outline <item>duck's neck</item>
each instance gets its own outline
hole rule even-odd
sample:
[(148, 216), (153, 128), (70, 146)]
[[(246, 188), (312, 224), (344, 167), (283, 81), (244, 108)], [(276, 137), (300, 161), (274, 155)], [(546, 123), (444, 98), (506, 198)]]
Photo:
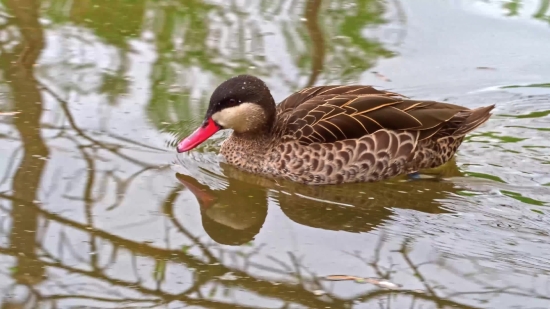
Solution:
[(261, 117), (263, 118), (262, 124), (253, 128), (249, 128), (246, 132), (239, 132), (234, 130), (230, 137), (234, 143), (242, 144), (251, 149), (260, 149), (266, 147), (272, 139), (273, 129), (275, 122), (275, 114), (274, 103), (273, 106), (268, 105), (274, 109), (266, 108), (263, 113)]
[(233, 132), (229, 138), (223, 143), (220, 152), (225, 158), (228, 163), (244, 170), (255, 173), (259, 172), (262, 167), (269, 150), (271, 138), (270, 131), (263, 131), (252, 134), (250, 133), (239, 133)]
[(231, 142), (240, 145), (245, 148), (251, 150), (264, 150), (268, 146), (271, 139), (271, 131), (268, 127), (254, 132), (241, 133), (233, 132), (230, 138)]

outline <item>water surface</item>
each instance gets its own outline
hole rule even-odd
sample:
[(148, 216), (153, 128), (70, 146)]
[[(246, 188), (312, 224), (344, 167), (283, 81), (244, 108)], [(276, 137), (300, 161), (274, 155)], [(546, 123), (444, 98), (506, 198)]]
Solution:
[[(0, 6), (0, 300), (3, 308), (549, 308), (550, 300), (550, 28), (549, 0), (467, 1), (284, 0), (280, 1), (4, 0)], [(174, 148), (178, 139), (190, 133), (201, 120), (211, 92), (222, 80), (243, 72), (264, 78), (277, 101), (309, 85), (363, 83), (418, 98), (440, 100), (473, 107), (496, 103), (495, 116), (467, 138), (453, 161), (415, 181), (399, 178), (378, 183), (320, 187), (310, 187), (243, 174), (222, 163), (216, 153), (225, 134), (219, 134), (192, 153), (177, 155)], [(393, 284), (384, 286), (369, 280), (328, 281), (330, 274), (383, 279)]]

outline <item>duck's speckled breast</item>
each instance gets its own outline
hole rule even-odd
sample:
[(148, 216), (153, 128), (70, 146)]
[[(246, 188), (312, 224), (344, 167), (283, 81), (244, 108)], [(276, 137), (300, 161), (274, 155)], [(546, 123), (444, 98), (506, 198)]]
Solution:
[(268, 141), (260, 138), (253, 138), (239, 137), (238, 135), (232, 134), (229, 138), (224, 141), (221, 147), (220, 152), (225, 158), (228, 163), (242, 170), (257, 174), (266, 174), (265, 166), (271, 153), (273, 152), (270, 147)]
[(452, 157), (462, 140), (449, 137), (440, 141), (428, 140), (419, 142), (417, 133), (387, 130), (381, 130), (358, 139), (339, 141), (332, 143), (316, 143), (305, 145), (292, 141), (271, 145), (268, 140), (244, 139), (232, 136), (223, 143), (221, 151), (228, 163), (242, 170), (253, 173), (273, 177), (280, 177), (296, 182), (314, 185), (377, 181), (406, 173), (410, 173), (422, 168), (430, 168), (444, 163)]

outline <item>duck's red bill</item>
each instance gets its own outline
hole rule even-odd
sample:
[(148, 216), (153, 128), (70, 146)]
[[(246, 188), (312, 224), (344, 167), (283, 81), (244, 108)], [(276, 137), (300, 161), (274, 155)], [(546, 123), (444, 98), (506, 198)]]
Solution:
[(180, 153), (188, 151), (196, 147), (202, 143), (214, 134), (221, 129), (220, 126), (215, 123), (212, 118), (208, 118), (203, 124), (190, 135), (186, 138), (181, 141), (177, 146), (177, 152)]

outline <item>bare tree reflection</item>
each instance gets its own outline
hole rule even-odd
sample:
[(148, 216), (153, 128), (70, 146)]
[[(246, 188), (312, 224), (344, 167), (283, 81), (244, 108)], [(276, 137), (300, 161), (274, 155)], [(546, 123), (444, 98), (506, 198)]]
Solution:
[(311, 49), (311, 74), (305, 86), (308, 87), (314, 85), (320, 73), (322, 73), (324, 64), (326, 50), (325, 43), (326, 45), (325, 38), (319, 23), (322, 0), (313, 0), (307, 2), (304, 15), (306, 19), (306, 26), (309, 34), (309, 38), (312, 45)]
[[(419, 305), (432, 303), (441, 308), (476, 308), (449, 300), (461, 293), (442, 296), (430, 284), (419, 268), (432, 262), (415, 263), (408, 255), (411, 240), (405, 240), (398, 252), (406, 264), (425, 287), (421, 290), (398, 290), (376, 289), (361, 294), (349, 299), (344, 299), (330, 293), (330, 287), (326, 286), (319, 276), (301, 265), (299, 260), (291, 254), (288, 262), (284, 262), (275, 257), (270, 257), (279, 267), (259, 264), (253, 261), (255, 257), (262, 254), (261, 250), (247, 254), (236, 254), (221, 247), (207, 245), (190, 237), (190, 250), (177, 250), (163, 249), (124, 239), (95, 228), (40, 209), (35, 204), (2, 194), (2, 196), (34, 210), (53, 224), (61, 224), (74, 232), (88, 233), (99, 244), (97, 253), (101, 260), (109, 262), (98, 265), (76, 249), (68, 238), (59, 237), (59, 246), (73, 258), (77, 257), (83, 264), (79, 267), (67, 262), (68, 256), (64, 257), (38, 244), (39, 256), (32, 260), (43, 268), (61, 270), (65, 276), (77, 276), (90, 279), (87, 290), (82, 288), (71, 290), (68, 286), (64, 293), (43, 295), (36, 289), (32, 290), (37, 300), (44, 303), (70, 298), (110, 303), (143, 304), (157, 305), (177, 302), (209, 308), (248, 308), (237, 303), (232, 304), (206, 295), (215, 285), (220, 289), (236, 289), (256, 293), (264, 297), (279, 299), (288, 305), (295, 304), (316, 308), (329, 306), (335, 308), (351, 308), (354, 304), (371, 302), (391, 294), (409, 297), (411, 302)], [(150, 274), (148, 280), (129, 281), (112, 275), (109, 271), (123, 256), (130, 254), (134, 268), (133, 273), (139, 278), (138, 260), (149, 259), (156, 261), (156, 270), (161, 273), (159, 278), (166, 278), (172, 267), (179, 267), (193, 273), (193, 279), (178, 293), (163, 291), (162, 284), (153, 289), (148, 282), (156, 275)], [(373, 259), (365, 265), (373, 268), (379, 277), (392, 280), (393, 271), (385, 269), (379, 255), (386, 239), (382, 234)], [(538, 295), (534, 292), (517, 288), (504, 289), (495, 288), (490, 292), (517, 295), (526, 295), (543, 299), (550, 299), (544, 295)], [(12, 248), (1, 248), (0, 252), (4, 255), (18, 256), (19, 252)], [(326, 289), (329, 293), (323, 297), (318, 297), (312, 292), (317, 289)], [(234, 259), (244, 260), (241, 268), (232, 265)], [(130, 290), (139, 293), (139, 297), (129, 297), (125, 290)], [(190, 253), (195, 246), (201, 247), (197, 254)], [(223, 274), (232, 273), (233, 278), (223, 279)], [(263, 276), (254, 275), (262, 270)], [(181, 226), (183, 233), (190, 233)], [(356, 253), (356, 257), (367, 260)], [(96, 285), (97, 289), (89, 289)], [(485, 283), (489, 288), (491, 283)]]
[[(316, 83), (321, 77), (327, 83), (355, 81), (362, 72), (371, 67), (379, 58), (390, 57), (394, 54), (374, 38), (362, 36), (361, 29), (388, 23), (380, 16), (387, 11), (387, 4), (371, 0), (338, 1), (330, 0), (318, 0), (280, 1), (276, 4), (263, 0), (246, 5), (236, 2), (230, 5), (220, 1), (178, 1), (154, 7), (153, 19), (158, 21), (152, 30), (157, 34), (154, 41), (159, 52), (152, 74), (152, 98), (147, 114), (159, 129), (176, 134), (183, 134), (193, 126), (189, 124), (191, 118), (198, 117), (212, 89), (204, 89), (195, 82), (197, 75), (192, 69), (195, 64), (208, 76), (209, 85), (214, 85), (230, 76), (247, 73), (266, 78), (276, 78), (293, 91)], [(286, 57), (292, 63), (285, 64), (269, 56), (278, 37), (284, 40)], [(277, 29), (277, 33), (267, 32), (257, 18), (258, 14)], [(296, 68), (299, 74), (291, 73)], [(180, 40), (185, 37), (185, 44)]]
[[(38, 82), (35, 64), (44, 48), (45, 25), (39, 22), (39, 10), (45, 7), (54, 22), (60, 24), (67, 22), (59, 12), (65, 1), (5, 0), (4, 4), (9, 13), (0, 31), (4, 31), (0, 61), (13, 108), (24, 112), (13, 118), (14, 137), (9, 133), (1, 137), (21, 141), (20, 150), (9, 157), (14, 172), (1, 178), (1, 186), (11, 186), (0, 194), (3, 233), (8, 242), (0, 244), (0, 255), (5, 262), (1, 275), (9, 282), (1, 308), (64, 308), (71, 305), (129, 307), (157, 307), (168, 304), (206, 308), (289, 308), (295, 306), (314, 308), (351, 308), (361, 304), (393, 306), (388, 297), (399, 298), (399, 307), (420, 308), (424, 306), (471, 308), (460, 296), (488, 293), (523, 296), (546, 300), (548, 296), (538, 291), (512, 286), (503, 288), (491, 282), (475, 281), (476, 286), (486, 287), (485, 291), (441, 291), (421, 267), (434, 261), (416, 261), (409, 255), (412, 239), (406, 239), (392, 256), (401, 258), (402, 272), (412, 273), (424, 287), (420, 291), (411, 289), (389, 290), (369, 286), (353, 297), (343, 297), (321, 278), (326, 274), (311, 270), (294, 251), (274, 256), (266, 254), (262, 245), (235, 246), (248, 243), (260, 234), (268, 214), (268, 199), (273, 200), (294, 223), (319, 229), (355, 233), (371, 233), (382, 226), (391, 213), (387, 208), (400, 207), (433, 213), (442, 212), (439, 201), (456, 190), (450, 182), (435, 182), (428, 184), (432, 191), (424, 190), (427, 182), (394, 182), (390, 190), (382, 190), (382, 184), (365, 187), (350, 187), (313, 188), (244, 177), (227, 169), (228, 188), (214, 191), (191, 176), (177, 175), (186, 187), (176, 186), (160, 197), (160, 208), (167, 227), (179, 236), (182, 242), (163, 245), (135, 240), (129, 235), (119, 235), (97, 222), (93, 209), (103, 205), (106, 212), (120, 209), (138, 179), (151, 170), (161, 171), (166, 168), (128, 154), (132, 151), (162, 153), (160, 149), (111, 133), (99, 136), (83, 128), (75, 116), (67, 92), (80, 90), (77, 86), (66, 87), (47, 74)], [(132, 50), (127, 38), (135, 38), (143, 26), (139, 18), (148, 12), (167, 17), (156, 33), (165, 36), (158, 42), (160, 54), (153, 78), (158, 103), (180, 95), (169, 86), (179, 81), (174, 64), (183, 59), (220, 74), (233, 73), (259, 63), (262, 59), (233, 59), (239, 66), (234, 71), (211, 61), (220, 55), (198, 52), (206, 47), (204, 37), (207, 31), (204, 17), (213, 12), (224, 18), (225, 14), (218, 6), (199, 1), (161, 2), (101, 1), (97, 9), (95, 1), (84, 1), (70, 7), (72, 22), (90, 29), (106, 43), (116, 47), (125, 60)], [(308, 52), (311, 59), (300, 63), (312, 84), (317, 79), (329, 54), (335, 63), (349, 61), (325, 45), (322, 23), (316, 24), (322, 1), (304, 1), (308, 18), (306, 28), (314, 46)], [(75, 147), (74, 156), (83, 163), (75, 168), (74, 177), (68, 180), (55, 178), (51, 183), (45, 183), (44, 174), (53, 164), (49, 164), (53, 146), (48, 145), (60, 140)], [(381, 6), (362, 0), (359, 10), (346, 12), (342, 1), (333, 1), (335, 7), (330, 16), (336, 24), (350, 31), (350, 37), (355, 44), (384, 54), (379, 44), (360, 40), (358, 29), (344, 27), (365, 16), (369, 7), (379, 13)], [(176, 216), (179, 197), (190, 192), (199, 202), (203, 227), (216, 243), (198, 235)], [(365, 269), (389, 280), (394, 280), (395, 270), (387, 268), (381, 253), (388, 241), (382, 234), (376, 252), (352, 253), (366, 262)], [(49, 186), (73, 186), (77, 192), (64, 188), (62, 201), (76, 201), (83, 213), (76, 215), (48, 206)], [(125, 78), (127, 66), (121, 65), (107, 80), (117, 85), (111, 89), (101, 87), (95, 91), (109, 94), (109, 103), (128, 87)], [(188, 57), (182, 57), (176, 43), (168, 42), (182, 25), (181, 20), (203, 26), (197, 32), (189, 31), (191, 43), (182, 48)], [(44, 98), (53, 98), (66, 120), (59, 126), (40, 121), (45, 113)], [(101, 166), (106, 160), (131, 165), (133, 170), (125, 174), (115, 167)], [(109, 203), (105, 193), (108, 183), (116, 187), (113, 201)], [(265, 11), (282, 9), (265, 0), (262, 4)], [(242, 302), (235, 296), (261, 299), (254, 304)], [(459, 277), (471, 274), (447, 267)], [(116, 11), (125, 11), (124, 18), (111, 18)], [(105, 15), (113, 21), (109, 25), (96, 15)], [(315, 290), (323, 290), (328, 293), (320, 297)], [(268, 71), (273, 68), (267, 63), (262, 69)], [(78, 180), (82, 181), (82, 189), (74, 184)], [(382, 21), (372, 16), (374, 25)], [(360, 52), (355, 59), (364, 61)], [(164, 120), (160, 115), (157, 125)]]
[[(20, 42), (9, 51), (5, 50), (1, 54), (0, 58), (6, 79), (10, 81), (12, 95), (15, 109), (26, 111), (14, 118), (14, 125), (18, 132), (23, 148), (22, 158), (12, 180), (12, 194), (15, 199), (24, 199), (34, 203), (38, 196), (42, 172), (46, 164), (44, 159), (48, 157), (49, 151), (41, 136), (40, 127), (40, 121), (42, 113), (41, 97), (34, 74), (33, 66), (42, 51), (44, 44), (44, 37), (42, 29), (38, 21), (38, 1), (30, 0), (10, 0), (5, 3), (11, 10), (13, 17), (13, 24), (19, 25), (20, 37)], [(34, 207), (14, 202), (11, 206), (12, 227), (10, 234), (10, 250), (18, 252), (16, 264), (13, 268), (13, 277), (17, 283), (25, 285), (33, 285), (42, 282), (45, 278), (45, 269), (38, 260), (36, 249), (39, 215)]]

